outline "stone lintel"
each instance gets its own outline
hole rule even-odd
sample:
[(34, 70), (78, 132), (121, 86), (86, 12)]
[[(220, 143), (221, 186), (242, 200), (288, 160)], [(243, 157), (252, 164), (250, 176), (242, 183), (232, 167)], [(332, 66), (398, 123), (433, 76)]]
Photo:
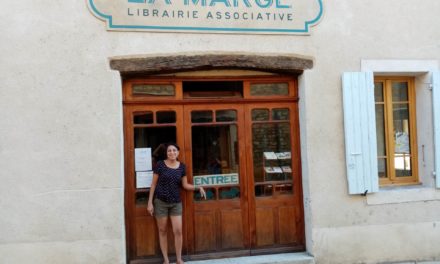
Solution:
[(284, 74), (300, 74), (304, 70), (313, 68), (313, 60), (298, 55), (288, 54), (252, 54), (234, 53), (178, 54), (146, 55), (114, 57), (110, 58), (110, 65), (111, 69), (119, 71), (123, 75), (135, 75), (139, 74), (150, 75), (181, 72), (222, 69), (250, 70)]

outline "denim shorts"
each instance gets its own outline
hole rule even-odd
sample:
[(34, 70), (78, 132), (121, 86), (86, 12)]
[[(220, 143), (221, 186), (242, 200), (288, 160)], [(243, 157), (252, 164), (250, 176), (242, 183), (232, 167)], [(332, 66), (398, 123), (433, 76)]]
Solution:
[(154, 202), (154, 214), (157, 218), (158, 217), (179, 216), (182, 215), (182, 204), (181, 202), (177, 203), (168, 203), (161, 200), (155, 197)]

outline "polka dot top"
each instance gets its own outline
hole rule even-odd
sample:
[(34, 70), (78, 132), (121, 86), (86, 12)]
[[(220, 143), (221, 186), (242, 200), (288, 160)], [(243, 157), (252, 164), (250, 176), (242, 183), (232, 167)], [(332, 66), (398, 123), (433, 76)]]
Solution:
[(164, 161), (159, 161), (154, 169), (154, 173), (159, 174), (157, 185), (155, 191), (155, 197), (165, 202), (170, 203), (177, 203), (181, 202), (180, 193), (180, 189), (181, 185), (182, 177), (186, 175), (185, 170), (186, 172), (186, 167), (181, 161), (178, 168), (174, 169), (175, 168), (170, 168), (166, 165)]

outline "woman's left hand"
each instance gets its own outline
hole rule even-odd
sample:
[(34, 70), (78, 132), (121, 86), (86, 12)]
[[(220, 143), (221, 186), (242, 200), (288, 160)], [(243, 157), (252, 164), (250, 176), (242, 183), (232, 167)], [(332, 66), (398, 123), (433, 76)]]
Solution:
[(199, 191), (202, 198), (206, 200), (207, 196), (206, 198), (206, 193), (203, 187), (199, 187)]

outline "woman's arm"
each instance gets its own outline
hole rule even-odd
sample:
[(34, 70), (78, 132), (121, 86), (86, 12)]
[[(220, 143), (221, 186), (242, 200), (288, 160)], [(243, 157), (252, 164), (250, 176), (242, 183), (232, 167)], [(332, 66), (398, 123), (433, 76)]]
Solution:
[(148, 201), (147, 210), (150, 214), (151, 215), (153, 216), (154, 211), (153, 202), (154, 194), (158, 179), (159, 175), (155, 173), (153, 175), (152, 183), (150, 189), (149, 197)]
[(201, 186), (199, 186), (197, 187), (189, 183), (188, 184), (187, 176), (183, 176), (182, 179), (182, 186), (185, 190), (190, 191), (194, 191), (198, 190), (200, 193), (202, 198), (206, 199), (206, 194), (204, 188)]

